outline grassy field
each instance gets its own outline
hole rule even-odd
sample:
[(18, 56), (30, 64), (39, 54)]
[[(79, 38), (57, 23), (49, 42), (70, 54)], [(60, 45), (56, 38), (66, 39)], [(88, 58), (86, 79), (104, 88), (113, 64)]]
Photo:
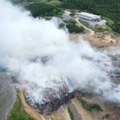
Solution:
[(20, 98), (17, 96), (16, 101), (13, 107), (13, 109), (12, 109), (8, 118), (8, 120), (35, 120), (29, 116), (24, 110), (22, 106)]

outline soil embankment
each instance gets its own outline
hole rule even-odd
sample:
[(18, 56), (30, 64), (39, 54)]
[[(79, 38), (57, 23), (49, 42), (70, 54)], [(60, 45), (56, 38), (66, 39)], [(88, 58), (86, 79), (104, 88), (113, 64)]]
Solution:
[(33, 108), (29, 106), (26, 102), (24, 95), (24, 93), (25, 92), (21, 91), (20, 90), (19, 95), (20, 98), (25, 111), (33, 118), (36, 120), (45, 120), (45, 118), (41, 115)]

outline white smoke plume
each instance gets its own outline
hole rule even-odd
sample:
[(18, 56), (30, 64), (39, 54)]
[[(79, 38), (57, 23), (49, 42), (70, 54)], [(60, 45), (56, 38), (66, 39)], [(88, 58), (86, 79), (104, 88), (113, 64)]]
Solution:
[[(69, 39), (69, 34), (65, 31), (57, 28), (59, 27), (54, 20), (47, 21), (43, 19), (35, 18), (32, 17), (29, 12), (20, 7), (12, 5), (10, 2), (4, 0), (0, 0), (0, 9), (1, 7), (0, 14), (0, 54), (1, 64), (4, 64), (12, 74), (17, 74), (19, 80), (30, 95), (40, 102), (46, 101), (51, 99), (50, 96), (60, 97), (60, 93), (62, 89), (66, 90), (68, 92), (75, 90), (83, 90), (90, 91), (97, 94), (101, 94), (107, 99), (116, 101), (120, 102), (120, 86), (115, 86), (110, 80), (108, 75), (112, 68), (111, 62), (108, 56), (103, 52), (99, 52), (91, 47), (88, 42), (81, 41), (77, 43), (71, 42)], [(48, 93), (50, 95), (44, 95)]]

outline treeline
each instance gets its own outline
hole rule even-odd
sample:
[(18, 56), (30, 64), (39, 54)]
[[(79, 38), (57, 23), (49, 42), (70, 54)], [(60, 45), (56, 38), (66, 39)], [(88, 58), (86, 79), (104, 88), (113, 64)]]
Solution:
[(66, 23), (66, 27), (67, 27), (70, 33), (80, 33), (84, 32), (84, 28), (82, 26), (78, 26), (76, 23), (76, 21), (72, 20), (71, 20)]
[(29, 10), (30, 10), (33, 16), (33, 17), (44, 16), (60, 16), (62, 13), (62, 9), (56, 6), (48, 4), (42, 3), (35, 3), (31, 4), (25, 7)]
[[(110, 25), (108, 21), (108, 25), (116, 32), (120, 33), (120, 0), (58, 0), (53, 0), (57, 2), (61, 1), (59, 2), (62, 4), (49, 4), (49, 1), (54, 1), (52, 0), (47, 0), (43, 2), (39, 0), (13, 0), (11, 1), (16, 1), (18, 3), (29, 3), (27, 4), (26, 4), (26, 8), (31, 11), (31, 12), (34, 17), (43, 16), (43, 17), (48, 16), (60, 16), (62, 14), (62, 10), (65, 9), (79, 9), (81, 11), (87, 11), (96, 14), (101, 15), (105, 17), (109, 18), (114, 22), (111, 24)], [(34, 2), (31, 2), (32, 1)]]
[[(35, 17), (40, 17), (38, 16), (42, 17), (46, 17), (44, 18), (49, 19), (50, 16), (55, 16), (60, 17), (63, 13), (63, 8), (61, 6), (50, 4), (44, 2), (44, 3), (42, 2), (37, 3), (39, 2), (35, 2), (31, 4), (30, 3), (29, 1), (28, 4), (24, 7), (28, 10), (31, 11), (32, 16)], [(60, 23), (59, 28), (63, 28), (62, 29), (66, 26), (68, 29), (70, 33), (80, 33), (84, 31), (84, 28), (82, 27), (77, 26), (75, 21), (70, 21), (65, 25), (61, 24)], [(20, 1), (21, 1), (21, 3), (24, 3), (26, 1), (24, 0), (21, 0), (18, 2), (20, 3)], [(24, 1), (24, 2), (22, 2), (22, 1)]]
[(109, 26), (116, 32), (120, 33), (120, 0), (59, 0), (63, 2), (62, 6), (63, 8), (72, 9), (77, 9), (91, 12), (97, 14), (110, 18), (112, 21), (113, 19), (114, 24), (110, 25)]

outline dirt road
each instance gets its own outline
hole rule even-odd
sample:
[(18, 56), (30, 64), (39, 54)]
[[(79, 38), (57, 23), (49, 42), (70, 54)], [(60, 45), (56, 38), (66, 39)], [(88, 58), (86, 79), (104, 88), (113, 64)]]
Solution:
[(88, 31), (90, 35), (94, 35), (96, 33), (94, 31), (82, 24), (79, 20), (79, 19), (76, 18), (76, 20), (75, 18), (76, 22), (86, 30)]
[(28, 105), (26, 102), (24, 94), (24, 91), (20, 91), (19, 94), (19, 96), (20, 98), (25, 111), (33, 118), (36, 120), (71, 120), (67, 110), (67, 108), (63, 107), (62, 107), (55, 112), (54, 112), (50, 115), (46, 115), (42, 116), (38, 111), (37, 113), (37, 110)]
[(20, 91), (19, 94), (19, 96), (20, 98), (25, 111), (33, 118), (36, 120), (47, 120), (41, 115), (39, 114), (41, 113), (39, 113), (34, 109), (29, 106), (26, 102), (24, 95), (24, 91)]

